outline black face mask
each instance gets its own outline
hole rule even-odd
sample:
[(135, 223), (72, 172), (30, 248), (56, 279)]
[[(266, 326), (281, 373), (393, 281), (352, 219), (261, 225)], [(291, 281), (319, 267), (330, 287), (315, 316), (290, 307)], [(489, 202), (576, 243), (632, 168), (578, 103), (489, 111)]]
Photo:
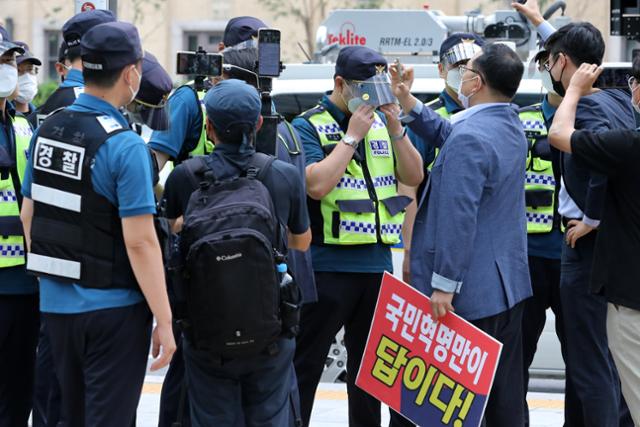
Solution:
[[(554, 91), (561, 97), (565, 97), (566, 91), (561, 81), (564, 71), (565, 68), (562, 69), (560, 77), (560, 80), (556, 80), (553, 76), (551, 72), (552, 66), (549, 71), (549, 75), (550, 75)], [(557, 62), (557, 58), (554, 64), (554, 66), (555, 66)]]

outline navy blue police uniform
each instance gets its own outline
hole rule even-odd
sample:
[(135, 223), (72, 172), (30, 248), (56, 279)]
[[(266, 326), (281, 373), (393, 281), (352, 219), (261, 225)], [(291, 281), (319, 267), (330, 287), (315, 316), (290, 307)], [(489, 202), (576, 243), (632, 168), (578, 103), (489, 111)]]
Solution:
[[(217, 365), (209, 354), (196, 348), (187, 338), (182, 341), (191, 408), (191, 424), (195, 426), (236, 426), (241, 424), (243, 417), (247, 425), (256, 425), (256, 420), (261, 420), (263, 426), (285, 426), (290, 424), (290, 411), (291, 369), (295, 344), (294, 339), (282, 337), (278, 340), (279, 351), (276, 355), (262, 354), (253, 357), (233, 359)], [(295, 167), (276, 159), (262, 180), (272, 197), (278, 218), (294, 234), (304, 234), (309, 227), (306, 209), (306, 195)], [(205, 99), (208, 117), (215, 123), (217, 129), (225, 130), (229, 123), (248, 120), (248, 116), (255, 115), (255, 123), (260, 111), (260, 100), (254, 88), (238, 80), (228, 80), (220, 83), (209, 91)], [(246, 169), (255, 152), (254, 147), (245, 143), (240, 144), (220, 143), (206, 159), (207, 164), (218, 180), (233, 178)], [(186, 164), (181, 164), (173, 171), (166, 182), (163, 203), (168, 218), (176, 219), (182, 216), (186, 210), (191, 193), (197, 189), (190, 176)], [(264, 393), (270, 396), (267, 400)]]
[[(49, 97), (46, 102), (36, 109), (36, 111), (29, 116), (29, 120), (33, 127), (37, 128), (47, 116), (53, 112), (70, 105), (74, 102), (82, 92), (84, 87), (84, 81), (82, 77), (82, 71), (74, 68), (72, 68), (68, 73), (65, 79), (56, 90)], [(110, 22), (114, 22), (116, 19), (112, 12), (108, 10), (94, 10), (78, 14), (69, 19), (63, 26), (62, 33), (65, 44), (65, 56), (68, 58), (77, 58), (80, 54), (80, 42), (83, 35), (90, 29), (99, 24)]]
[[(36, 362), (36, 379), (34, 399), (33, 422), (34, 427), (56, 426), (60, 417), (60, 390), (57, 381), (51, 353), (51, 347), (47, 331), (46, 319), (42, 318)], [(62, 30), (63, 40), (60, 47), (58, 60), (63, 64), (65, 59), (71, 59), (80, 57), (80, 41), (83, 34), (98, 24), (115, 21), (115, 17), (110, 11), (96, 10), (75, 15), (64, 24)], [(35, 130), (52, 112), (68, 107), (75, 102), (78, 97), (84, 90), (84, 81), (81, 69), (71, 68), (68, 72), (65, 79), (43, 104), (28, 115), (27, 119)]]
[[(62, 394), (61, 421), (70, 426), (127, 426), (133, 423), (146, 368), (151, 331), (152, 317), (131, 268), (124, 242), (121, 218), (155, 214), (151, 159), (143, 140), (128, 128), (128, 121), (115, 106), (90, 94), (81, 94), (73, 105), (47, 119), (33, 136), (30, 161), (25, 174), (23, 193), (35, 203), (31, 232), (31, 248), (27, 268), (40, 277), (40, 308), (47, 323), (55, 367)], [(81, 44), (83, 67), (106, 70), (116, 70), (140, 61), (143, 55), (137, 30), (128, 23), (113, 22), (98, 25), (84, 34)]]

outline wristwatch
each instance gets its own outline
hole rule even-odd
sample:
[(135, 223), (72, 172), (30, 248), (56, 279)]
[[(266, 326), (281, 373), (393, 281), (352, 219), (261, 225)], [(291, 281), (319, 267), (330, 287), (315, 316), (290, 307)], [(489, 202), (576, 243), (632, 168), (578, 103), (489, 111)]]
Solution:
[(342, 137), (342, 142), (351, 147), (355, 150), (358, 148), (359, 142), (358, 140), (357, 140), (353, 137), (349, 135), (346, 135)]

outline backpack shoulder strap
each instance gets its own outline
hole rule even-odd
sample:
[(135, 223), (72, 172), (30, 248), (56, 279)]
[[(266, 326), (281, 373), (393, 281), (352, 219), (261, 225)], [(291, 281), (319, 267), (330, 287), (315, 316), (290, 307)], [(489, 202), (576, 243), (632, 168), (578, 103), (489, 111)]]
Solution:
[(215, 178), (215, 174), (213, 171), (208, 165), (204, 156), (197, 156), (184, 162), (183, 163), (186, 169), (187, 174), (188, 178), (192, 185), (196, 188), (200, 187), (200, 183), (202, 180), (201, 176), (206, 172), (211, 172)]
[(253, 176), (257, 179), (261, 181), (265, 178), (266, 174), (275, 160), (275, 157), (273, 156), (258, 152), (256, 152), (252, 157), (249, 163), (249, 166), (247, 170), (247, 176)]

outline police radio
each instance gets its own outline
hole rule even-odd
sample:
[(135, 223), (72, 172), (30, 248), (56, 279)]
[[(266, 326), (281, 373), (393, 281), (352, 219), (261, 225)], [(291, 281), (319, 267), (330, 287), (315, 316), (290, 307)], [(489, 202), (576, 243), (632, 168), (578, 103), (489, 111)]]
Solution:
[(280, 59), (281, 51), (281, 32), (276, 29), (271, 29), (263, 28), (258, 30), (258, 62), (255, 67), (258, 71), (259, 85), (262, 105), (261, 114), (263, 118), (263, 124), (257, 135), (256, 146), (256, 151), (272, 155), (276, 154), (277, 132), (278, 124), (284, 119), (273, 111), (271, 92), (272, 88), (272, 79), (278, 77), (284, 69), (284, 67)]

